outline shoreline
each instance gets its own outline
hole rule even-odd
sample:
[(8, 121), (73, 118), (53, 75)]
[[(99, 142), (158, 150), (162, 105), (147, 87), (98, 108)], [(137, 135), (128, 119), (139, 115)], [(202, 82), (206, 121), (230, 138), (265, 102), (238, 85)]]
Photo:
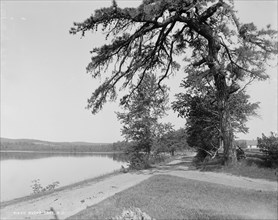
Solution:
[[(11, 205), (14, 205), (22, 202), (26, 202), (30, 201), (34, 199), (38, 199), (52, 194), (70, 189), (80, 188), (87, 184), (97, 183), (106, 179), (122, 174), (121, 169), (119, 169), (105, 174), (80, 181), (73, 183), (68, 185), (62, 186), (53, 190), (36, 194), (32, 194), (25, 196), (17, 198), (12, 199), (7, 201), (0, 202), (0, 207), (1, 209)], [(175, 156), (170, 158), (171, 159), (160, 163), (159, 165), (164, 165), (175, 159), (178, 156)], [(132, 171), (129, 173), (133, 173), (137, 171)], [(29, 151), (28, 153), (34, 153)], [(110, 152), (111, 154), (115, 152)], [(4, 151), (0, 151), (0, 153), (2, 152)], [(21, 152), (21, 151), (17, 151), (17, 152)], [(70, 153), (74, 153), (76, 152), (72, 152)], [(27, 152), (25, 151), (23, 151), (23, 152)], [(44, 152), (47, 153), (49, 152)], [(96, 152), (91, 152), (94, 153)], [(106, 153), (108, 152), (103, 152)]]
[(91, 181), (86, 181), (81, 184), (77, 183), (73, 186), (66, 187), (66, 189), (54, 192), (40, 197), (29, 199), (25, 198), (25, 201), (17, 202), (13, 204), (6, 205), (5, 207), (1, 207), (1, 219), (5, 220), (16, 219), (31, 219), (35, 220), (44, 219), (52, 219), (57, 217), (61, 220), (65, 219), (83, 210), (104, 200), (145, 180), (149, 178), (152, 174), (137, 172), (130, 172), (126, 173), (118, 172), (114, 172), (114, 173), (100, 177)]
[(20, 151), (14, 150), (16, 151), (11, 150), (7, 150), (7, 151), (0, 150), (0, 153), (78, 153), (82, 154), (83, 153), (100, 154), (109, 154), (124, 153), (123, 151), (116, 151), (100, 152), (87, 152), (71, 151), (54, 151), (56, 150), (52, 151), (29, 151), (25, 150), (27, 151), (22, 150), (24, 151)]
[(104, 180), (111, 177), (121, 174), (120, 169), (105, 174), (80, 181), (73, 183), (68, 185), (62, 186), (56, 189), (50, 191), (38, 193), (39, 194), (32, 194), (25, 196), (17, 198), (12, 199), (7, 201), (0, 202), (0, 208), (2, 208), (19, 203), (24, 202), (31, 200), (40, 198), (46, 196), (65, 190), (67, 190), (81, 187), (87, 184), (96, 183)]
[(167, 175), (179, 177), (191, 180), (195, 180), (200, 182), (218, 184), (226, 186), (261, 192), (262, 191), (271, 192), (277, 190), (277, 183), (265, 180), (246, 178), (223, 173), (203, 172), (189, 168), (184, 162), (190, 162), (192, 158), (184, 158), (184, 156), (176, 156), (164, 164), (156, 165), (150, 169), (146, 170), (141, 170), (133, 172), (123, 173), (118, 170), (101, 176), (72, 184), (40, 195), (25, 197), (7, 202), (5, 206), (1, 205), (1, 217), (6, 220), (11, 219), (32, 219), (36, 220), (43, 219), (52, 219), (55, 215), (60, 219), (66, 219), (114, 195), (140, 183), (145, 180), (153, 176), (160, 175)]

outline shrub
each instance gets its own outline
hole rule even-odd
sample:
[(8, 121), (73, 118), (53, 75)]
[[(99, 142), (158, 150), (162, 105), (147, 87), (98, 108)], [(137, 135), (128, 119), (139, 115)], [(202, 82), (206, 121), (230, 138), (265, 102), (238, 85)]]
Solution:
[(146, 169), (151, 167), (150, 164), (149, 155), (145, 153), (139, 152), (129, 152), (128, 154), (129, 168), (132, 169), (140, 170), (141, 169)]
[(155, 220), (155, 219), (149, 216), (149, 215), (142, 211), (138, 208), (137, 208), (131, 207), (133, 208), (125, 209), (124, 209), (122, 213), (118, 216), (112, 218), (112, 220)]
[(165, 161), (167, 157), (166, 155), (158, 154), (151, 154), (149, 158), (149, 163), (152, 164), (160, 163), (165, 162)]
[(125, 151), (126, 157), (127, 155), (127, 160), (129, 163), (129, 169), (133, 169), (137, 170), (150, 168), (150, 164), (149, 157), (150, 154), (146, 152), (141, 150), (142, 147), (139, 144), (135, 142), (131, 144), (130, 145)]
[(199, 162), (203, 162), (207, 155), (209, 155), (204, 151), (199, 149), (198, 148), (197, 153), (194, 158), (193, 161), (197, 163)]
[(270, 166), (275, 167), (277, 167), (278, 165), (278, 136), (274, 133), (272, 131), (269, 137), (267, 137), (263, 134), (262, 133), (262, 138), (257, 138), (258, 142), (258, 147), (259, 147), (261, 152), (264, 154), (264, 158), (266, 162), (270, 164)]
[(48, 185), (45, 187), (42, 186), (40, 182), (40, 179), (37, 179), (32, 181), (33, 185), (32, 183), (31, 187), (33, 191), (33, 194), (37, 194), (42, 192), (51, 191), (55, 189), (55, 188), (59, 186), (60, 182), (59, 184), (59, 181), (53, 182), (53, 183)]

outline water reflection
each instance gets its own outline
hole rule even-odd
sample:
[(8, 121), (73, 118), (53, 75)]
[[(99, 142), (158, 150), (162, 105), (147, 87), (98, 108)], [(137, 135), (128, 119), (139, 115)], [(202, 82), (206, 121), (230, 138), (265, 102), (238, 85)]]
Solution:
[(0, 159), (1, 161), (6, 160), (16, 159), (17, 160), (28, 160), (44, 158), (51, 157), (58, 157), (56, 156), (63, 157), (73, 157), (71, 156), (78, 157), (86, 157), (90, 155), (92, 156), (107, 157), (120, 162), (126, 162), (126, 158), (125, 154), (121, 153), (104, 153), (86, 152), (88, 153), (82, 152), (34, 152), (14, 151), (13, 152), (9, 151), (0, 151)]
[(61, 186), (68, 185), (80, 181), (98, 176), (111, 172), (118, 169), (123, 165), (125, 165), (125, 159), (123, 154), (116, 154), (72, 153), (50, 153), (12, 152), (1, 152), (0, 168), (1, 170), (1, 201), (5, 201), (16, 198), (28, 195), (32, 193), (31, 184), (32, 180), (39, 179), (43, 187), (54, 182), (59, 181)]

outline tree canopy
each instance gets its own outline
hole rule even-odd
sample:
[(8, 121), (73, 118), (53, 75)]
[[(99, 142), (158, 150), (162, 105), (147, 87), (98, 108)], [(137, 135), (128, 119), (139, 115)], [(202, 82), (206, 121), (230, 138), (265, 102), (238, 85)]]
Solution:
[[(80, 32), (83, 37), (87, 31), (97, 32), (99, 27), (106, 32), (106, 38), (112, 35), (111, 43), (95, 48), (90, 52), (94, 55), (86, 70), (95, 77), (100, 76), (110, 65), (116, 63), (111, 75), (92, 95), (88, 102), (88, 106), (94, 113), (106, 102), (107, 96), (113, 100), (115, 96), (115, 86), (120, 79), (125, 78), (123, 85), (125, 88), (134, 78), (135, 74), (141, 74), (141, 79), (150, 71), (162, 72), (159, 83), (180, 66), (174, 55), (183, 55), (192, 64), (188, 66), (188, 70), (199, 72), (199, 68), (206, 70), (207, 77), (214, 77), (218, 87), (227, 86), (220, 82), (221, 77), (229, 80), (242, 79), (246, 77), (263, 79), (268, 76), (264, 73), (265, 62), (270, 56), (272, 52), (277, 52), (277, 43), (272, 41), (276, 32), (269, 27), (259, 31), (254, 24), (241, 24), (234, 11), (232, 1), (198, 0), (145, 0), (138, 8), (118, 8), (116, 1), (109, 7), (96, 10), (94, 14), (83, 22), (74, 24), (70, 31), (73, 35)], [(219, 61), (219, 57), (226, 57), (224, 61)], [(187, 53), (186, 49), (192, 49), (191, 53)]]
[(264, 135), (263, 133), (261, 138), (258, 137), (257, 139), (258, 143), (258, 147), (259, 147), (261, 152), (263, 152), (265, 159), (269, 165), (270, 166), (278, 168), (278, 137), (277, 133), (271, 131), (270, 136), (266, 137), (268, 136)]

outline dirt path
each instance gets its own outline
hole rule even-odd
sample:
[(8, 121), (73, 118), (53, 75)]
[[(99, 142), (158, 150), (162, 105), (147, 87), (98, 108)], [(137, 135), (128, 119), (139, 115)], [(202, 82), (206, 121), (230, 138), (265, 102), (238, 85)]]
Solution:
[(260, 180), (234, 176), (222, 173), (202, 172), (195, 170), (190, 170), (186, 163), (190, 163), (190, 161), (175, 160), (165, 166), (160, 166), (151, 170), (144, 171), (133, 173), (120, 174), (102, 180), (98, 182), (93, 182), (60, 191), (35, 199), (9, 205), (1, 209), (1, 219), (54, 219), (54, 209), (59, 219), (64, 219), (75, 214), (89, 206), (96, 204), (105, 199), (117, 193), (135, 185), (149, 178), (150, 176), (160, 174), (173, 175), (189, 179), (209, 182), (248, 189), (267, 191), (277, 191), (277, 183), (264, 180)]
[(143, 171), (146, 174), (163, 174), (172, 175), (189, 179), (208, 182), (213, 183), (222, 184), (227, 186), (236, 187), (247, 189), (266, 191), (278, 191), (278, 186), (277, 182), (260, 179), (256, 179), (228, 174), (224, 173), (206, 172), (200, 171), (198, 170), (190, 169), (191, 157), (187, 157), (187, 159), (173, 161), (165, 166), (161, 166), (156, 169)]

